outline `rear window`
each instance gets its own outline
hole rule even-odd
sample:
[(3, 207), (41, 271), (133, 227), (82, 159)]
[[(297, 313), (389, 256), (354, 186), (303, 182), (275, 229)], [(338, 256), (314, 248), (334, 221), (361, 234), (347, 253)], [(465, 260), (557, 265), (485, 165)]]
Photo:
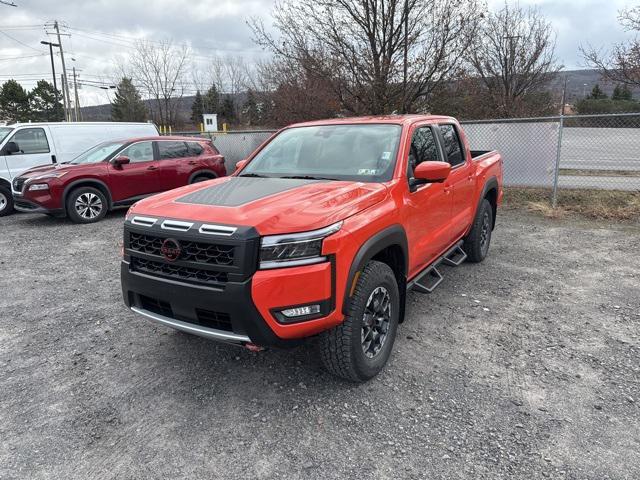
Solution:
[(159, 155), (160, 159), (165, 159), (182, 158), (191, 156), (188, 148), (186, 142), (172, 141), (158, 141), (159, 151)]
[(193, 156), (197, 156), (201, 154), (204, 150), (203, 146), (200, 143), (196, 142), (187, 142), (187, 146), (190, 154)]

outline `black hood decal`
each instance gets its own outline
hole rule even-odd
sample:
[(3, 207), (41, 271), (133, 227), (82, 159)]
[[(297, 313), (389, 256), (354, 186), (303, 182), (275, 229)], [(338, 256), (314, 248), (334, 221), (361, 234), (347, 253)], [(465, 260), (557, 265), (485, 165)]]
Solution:
[(238, 206), (258, 200), (262, 198), (306, 185), (314, 183), (324, 182), (320, 180), (293, 179), (273, 178), (230, 177), (228, 181), (193, 192), (175, 200), (179, 203), (195, 204), (215, 206), (225, 206), (229, 207)]

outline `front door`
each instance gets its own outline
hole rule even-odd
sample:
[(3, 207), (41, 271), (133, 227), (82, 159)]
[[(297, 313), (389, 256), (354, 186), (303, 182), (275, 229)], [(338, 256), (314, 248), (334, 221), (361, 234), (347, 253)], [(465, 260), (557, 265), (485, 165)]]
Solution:
[(158, 162), (155, 158), (152, 141), (145, 141), (135, 143), (127, 147), (117, 154), (116, 157), (127, 156), (131, 163), (117, 166), (110, 163), (108, 167), (109, 171), (108, 180), (114, 203), (132, 200), (138, 197), (162, 191), (159, 180), (160, 172)]
[(8, 170), (9, 178), (13, 178), (19, 175), (26, 170), (33, 167), (53, 163), (52, 156), (54, 155), (52, 142), (46, 127), (31, 127), (27, 128), (22, 128), (15, 132), (7, 141), (4, 146), (9, 142), (13, 142), (18, 146), (19, 152), (4, 155), (3, 162)]
[[(409, 246), (409, 279), (439, 256), (447, 246), (450, 239), (449, 224), (452, 201), (451, 191), (442, 183), (432, 183), (419, 186), (409, 190), (405, 204), (406, 217), (405, 223)], [(408, 155), (408, 182), (413, 176), (413, 169), (420, 163), (424, 161), (441, 161), (442, 156), (435, 139), (435, 132), (431, 126), (420, 126), (413, 131), (410, 151)]]

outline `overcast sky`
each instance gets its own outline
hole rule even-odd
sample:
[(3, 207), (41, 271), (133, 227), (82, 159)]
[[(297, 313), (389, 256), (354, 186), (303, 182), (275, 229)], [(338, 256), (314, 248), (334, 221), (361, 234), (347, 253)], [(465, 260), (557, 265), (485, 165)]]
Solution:
[[(74, 65), (79, 71), (80, 81), (110, 82), (114, 75), (114, 60), (130, 51), (133, 38), (146, 38), (154, 40), (172, 39), (193, 46), (195, 62), (206, 63), (211, 55), (239, 55), (249, 62), (265, 55), (252, 41), (252, 35), (245, 22), (248, 16), (262, 17), (269, 25), (269, 16), (274, 0), (65, 0), (61, 1), (41, 0), (14, 0), (18, 8), (0, 5), (0, 83), (9, 78), (16, 78), (27, 88), (32, 88), (39, 78), (52, 79), (47, 46), (39, 44), (41, 40), (55, 41), (50, 25), (55, 18), (64, 25), (62, 41), (65, 48), (65, 57), (68, 68)], [(617, 23), (617, 13), (622, 7), (638, 3), (621, 0), (521, 0), (520, 5), (536, 5), (552, 23), (557, 31), (557, 57), (566, 69), (582, 68), (583, 64), (578, 52), (579, 45), (590, 43), (595, 46), (605, 48), (630, 36)], [(107, 92), (93, 87), (84, 86), (80, 92), (82, 105), (108, 102)], [(503, 4), (503, 0), (489, 0), (489, 8), (498, 8)], [(56, 58), (56, 73), (61, 73), (60, 60)]]

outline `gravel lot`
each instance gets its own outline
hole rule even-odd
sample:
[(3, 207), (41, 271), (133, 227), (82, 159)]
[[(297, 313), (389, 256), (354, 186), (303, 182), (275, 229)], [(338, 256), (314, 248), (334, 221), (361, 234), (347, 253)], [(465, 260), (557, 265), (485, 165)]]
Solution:
[(119, 279), (119, 245), (123, 212), (119, 212), (96, 225), (80, 226), (42, 216), (17, 215), (0, 219), (0, 478), (47, 478), (352, 478), (499, 479), (503, 478), (640, 479), (640, 228), (572, 220), (547, 220), (519, 212), (501, 212), (489, 258), (483, 264), (447, 269), (445, 280), (432, 296), (410, 294), (407, 321), (401, 326), (391, 362), (381, 376), (359, 387), (324, 374), (311, 348), (255, 353), (160, 328), (129, 312), (122, 304)]

